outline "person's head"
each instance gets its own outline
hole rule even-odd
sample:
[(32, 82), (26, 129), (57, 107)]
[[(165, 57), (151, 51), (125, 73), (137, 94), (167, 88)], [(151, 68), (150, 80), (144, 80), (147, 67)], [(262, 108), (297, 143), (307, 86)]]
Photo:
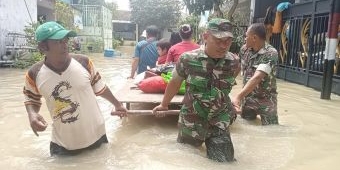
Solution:
[(76, 32), (69, 30), (67, 30), (62, 26), (56, 22), (52, 21), (43, 24), (38, 27), (35, 32), (35, 36), (36, 40), (38, 43), (38, 47), (40, 51), (46, 54), (46, 53), (63, 54), (67, 54), (68, 52), (68, 41), (69, 37), (73, 37), (77, 36)]
[(170, 38), (170, 40), (169, 40), (171, 44), (171, 46), (172, 46), (182, 41), (182, 40), (178, 32), (172, 32)]
[(255, 48), (257, 51), (258, 49), (256, 48), (262, 48), (266, 40), (266, 29), (264, 24), (262, 23), (255, 23), (251, 25), (250, 25), (247, 30), (246, 35), (245, 42), (246, 40), (246, 47), (249, 48)]
[(179, 29), (179, 34), (182, 40), (191, 40), (193, 31), (190, 25), (188, 24), (183, 24), (185, 25), (181, 25)]
[(157, 49), (159, 56), (163, 56), (163, 55), (167, 54), (167, 53), (171, 46), (171, 44), (168, 39), (162, 39), (158, 41), (156, 45), (157, 47)]
[(158, 26), (152, 25), (151, 25), (147, 27), (146, 30), (146, 36), (147, 38), (156, 37), (158, 36), (159, 31), (157, 27)]
[(204, 34), (203, 33), (203, 37), (205, 44), (205, 51), (209, 57), (216, 58), (220, 58), (224, 57), (227, 52), (228, 52), (230, 47), (232, 43), (233, 34), (232, 33), (232, 25), (230, 21), (225, 19), (217, 18), (212, 18), (207, 24), (207, 28)]

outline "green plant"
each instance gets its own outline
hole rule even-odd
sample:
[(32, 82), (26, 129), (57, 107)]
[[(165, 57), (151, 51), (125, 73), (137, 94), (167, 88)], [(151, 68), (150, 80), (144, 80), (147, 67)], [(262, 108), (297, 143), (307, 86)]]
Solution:
[(120, 46), (120, 42), (121, 43), (119, 40), (115, 39), (113, 39), (112, 42), (112, 48), (115, 49), (119, 46)]
[(38, 44), (36, 40), (35, 39), (35, 32), (36, 28), (41, 24), (38, 22), (32, 22), (34, 23), (29, 23), (29, 25), (27, 26), (25, 26), (24, 31), (25, 32), (27, 45), (31, 47), (36, 48)]
[(233, 42), (230, 48), (230, 52), (236, 53), (238, 54), (240, 50), (240, 49), (245, 42), (244, 36), (245, 34), (245, 29), (247, 29), (241, 26), (237, 25), (234, 28), (233, 32), (234, 38), (233, 37)]
[(102, 52), (104, 48), (104, 41), (103, 43), (102, 39), (98, 38), (94, 39), (96, 38), (87, 38), (86, 41), (85, 46), (87, 50), (87, 52), (93, 52), (95, 53)]
[(74, 14), (71, 6), (59, 0), (57, 0), (55, 4), (55, 13), (56, 21), (60, 23), (62, 25), (67, 29), (73, 30), (77, 31), (77, 29), (74, 24)]
[[(21, 68), (23, 69), (28, 67), (39, 61), (43, 58), (43, 55), (39, 52), (32, 50), (34, 51), (25, 51), (21, 52), (17, 51), (18, 55), (16, 59), (13, 64), (13, 67), (16, 68)], [(26, 38), (26, 45), (34, 49), (37, 49), (38, 44), (34, 37), (36, 28), (41, 24), (39, 22), (35, 22), (33, 23), (28, 24), (30, 25), (25, 26), (24, 30)], [(25, 57), (22, 56), (25, 55)]]
[(39, 52), (32, 52), (30, 57), (26, 59), (21, 59), (15, 60), (14, 64), (13, 62), (13, 67), (15, 68), (19, 68), (23, 69), (28, 67), (39, 61), (41, 61), (43, 58), (43, 54), (42, 54)]

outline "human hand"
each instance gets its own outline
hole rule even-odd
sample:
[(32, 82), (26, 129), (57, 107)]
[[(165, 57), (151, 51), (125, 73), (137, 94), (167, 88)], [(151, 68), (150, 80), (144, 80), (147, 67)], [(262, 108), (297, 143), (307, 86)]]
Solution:
[(233, 96), (231, 100), (233, 107), (234, 107), (237, 114), (240, 114), (241, 112), (241, 100), (238, 96), (238, 95), (234, 97)]
[(119, 116), (120, 118), (127, 117), (127, 109), (122, 105), (119, 106), (114, 108), (116, 109), (112, 110), (111, 115), (114, 116)]
[(161, 104), (157, 106), (153, 109), (153, 115), (154, 113), (155, 117), (165, 117), (165, 116), (164, 112), (158, 112), (161, 111), (167, 111), (168, 110), (168, 106), (162, 106)]
[(287, 9), (288, 9), (289, 5), (291, 5), (291, 3), (289, 2), (283, 2), (279, 4), (278, 3), (277, 10), (279, 12), (281, 12)]
[(37, 113), (33, 114), (29, 114), (29, 117), (30, 125), (32, 129), (36, 136), (39, 136), (38, 132), (40, 132), (46, 130), (46, 129), (48, 125), (47, 123), (41, 115)]

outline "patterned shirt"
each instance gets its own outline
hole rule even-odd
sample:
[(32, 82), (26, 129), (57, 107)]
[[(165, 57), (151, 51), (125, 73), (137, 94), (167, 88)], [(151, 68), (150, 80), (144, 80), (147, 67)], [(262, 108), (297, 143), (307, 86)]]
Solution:
[[(24, 92), (26, 105), (41, 105), (41, 98), (44, 97), (48, 109), (53, 122), (52, 127), (52, 142), (64, 147), (69, 150), (79, 149), (88, 147), (95, 142), (106, 133), (105, 128), (105, 121), (97, 102), (96, 95), (100, 95), (105, 90), (106, 86), (99, 73), (94, 66), (92, 62), (85, 57), (77, 56), (79, 59), (72, 58), (69, 66), (62, 74), (58, 74), (45, 65), (42, 61), (32, 66), (32, 68), (27, 72), (25, 81)], [(80, 63), (85, 63), (86, 68)]]
[[(183, 54), (176, 66), (174, 73), (174, 77), (178, 76), (186, 80), (186, 90), (180, 115), (179, 122), (190, 128), (195, 129), (196, 125), (195, 124), (196, 120), (191, 120), (192, 115), (198, 116), (201, 122), (205, 122), (203, 126), (216, 126), (223, 130), (226, 130), (230, 123), (230, 114), (234, 111), (230, 101), (229, 94), (235, 82), (235, 76), (237, 73), (239, 66), (239, 62), (238, 57), (228, 52), (224, 58), (216, 59), (209, 57), (205, 54), (204, 49), (197, 49)], [(200, 135), (205, 135), (204, 132), (196, 132)]]
[(139, 74), (147, 70), (147, 67), (154, 68), (158, 59), (159, 54), (158, 56), (157, 48), (156, 44), (157, 42), (155, 38), (150, 38), (147, 40), (143, 40), (137, 43), (136, 47), (135, 48), (135, 57), (139, 58), (139, 61), (137, 70), (137, 74)]
[(260, 98), (269, 97), (275, 94), (277, 94), (276, 89), (277, 89), (276, 82), (276, 69), (278, 61), (278, 54), (276, 49), (269, 44), (267, 42), (264, 47), (257, 52), (255, 52), (251, 49), (247, 49), (243, 46), (240, 53), (241, 54), (243, 69), (244, 77), (243, 81), (244, 85), (248, 82), (250, 78), (254, 75), (257, 70), (264, 72), (266, 75), (262, 81), (247, 97), (251, 97)]

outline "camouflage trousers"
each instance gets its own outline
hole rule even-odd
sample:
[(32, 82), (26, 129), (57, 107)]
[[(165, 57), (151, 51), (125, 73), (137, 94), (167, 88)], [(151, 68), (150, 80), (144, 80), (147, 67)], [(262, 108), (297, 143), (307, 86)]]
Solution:
[(208, 158), (219, 162), (234, 161), (234, 150), (230, 135), (229, 128), (228, 126), (227, 129), (223, 130), (216, 126), (211, 125), (205, 121), (198, 121), (193, 124), (195, 125), (189, 127), (184, 124), (180, 122), (178, 123), (179, 129), (178, 137), (176, 142), (189, 144), (198, 147), (205, 143), (207, 150), (207, 154)]
[(260, 115), (262, 124), (263, 125), (278, 124), (277, 105), (277, 99), (276, 95), (269, 98), (264, 98), (246, 97), (242, 106), (242, 110), (241, 117), (245, 119), (250, 120), (256, 119), (257, 115)]

